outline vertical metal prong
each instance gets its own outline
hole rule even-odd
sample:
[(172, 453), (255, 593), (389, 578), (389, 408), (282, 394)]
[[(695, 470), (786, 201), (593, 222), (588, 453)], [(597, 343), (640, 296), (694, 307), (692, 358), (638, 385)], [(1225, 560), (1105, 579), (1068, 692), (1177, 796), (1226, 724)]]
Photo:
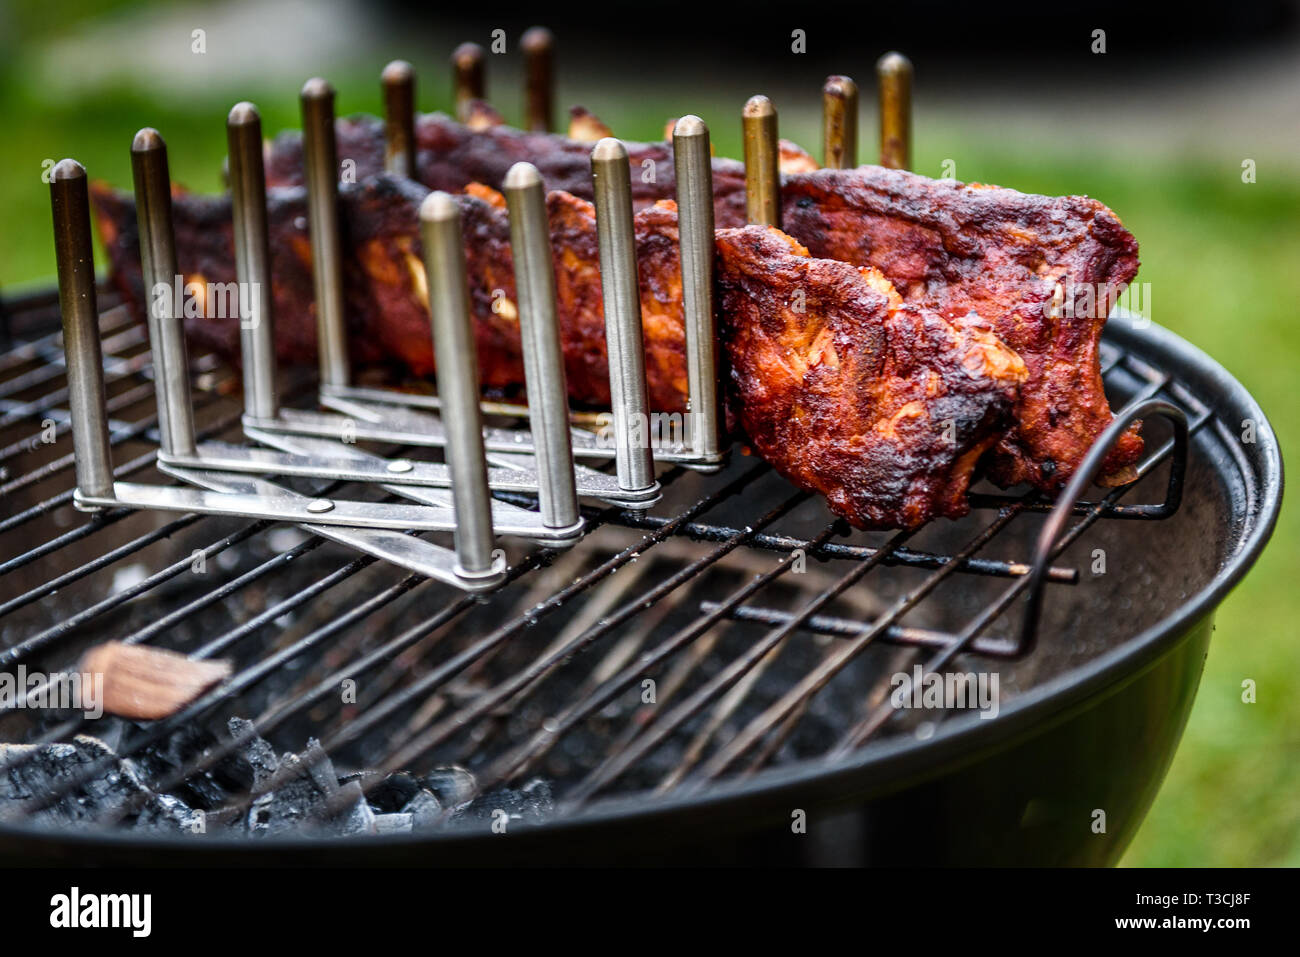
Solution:
[(154, 369), (161, 449), (164, 455), (193, 455), (196, 449), (194, 420), (186, 343), (182, 315), (183, 281), (178, 269), (173, 228), (170, 183), (166, 145), (157, 130), (145, 127), (134, 136), (131, 150), (142, 272), (147, 304), (147, 323)]
[(470, 316), (466, 263), (462, 243), (460, 212), (454, 196), (438, 190), (426, 197), (419, 210), (424, 260), (427, 274), (439, 396), (447, 435), (446, 456), (452, 475), (452, 490), (456, 519), (455, 542), (459, 574), (469, 578), (492, 577), (498, 573), (493, 557), (494, 537), (479, 398), (477, 351)]
[(897, 52), (890, 52), (882, 56), (876, 63), (878, 82), (880, 121), (880, 165), (888, 168), (909, 169), (911, 164), (912, 141), (911, 120), (911, 102), (913, 69), (909, 58)]
[(270, 264), (262, 136), (260, 117), (253, 103), (242, 102), (235, 105), (228, 114), (227, 129), (237, 282), (239, 288), (241, 344), (245, 414), (254, 419), (273, 419), (280, 413), (276, 381), (275, 325)]
[(50, 180), (51, 200), (60, 306), (62, 318), (68, 392), (73, 438), (77, 496), (104, 498), (113, 496), (113, 475), (97, 305), (87, 183), (85, 169), (73, 159), (63, 159), (53, 168)]
[(415, 106), (416, 98), (414, 69), (410, 63), (402, 60), (395, 60), (386, 65), (381, 75), (384, 99), (385, 121), (385, 169), (389, 172), (412, 179), (416, 178)]
[(301, 92), (305, 164), (316, 310), (320, 383), (323, 388), (349, 385), (350, 373), (347, 349), (345, 308), (338, 197), (339, 173), (335, 132), (334, 89), (325, 79), (313, 78), (304, 85)]
[(751, 224), (781, 226), (781, 218), (777, 113), (770, 99), (762, 95), (755, 95), (746, 102), (742, 115), (746, 192), (747, 221)]
[(718, 398), (717, 340), (713, 299), (714, 221), (710, 136), (706, 123), (698, 116), (688, 115), (678, 120), (672, 132), (678, 212), (680, 254), (688, 377), (687, 437), (693, 454), (707, 463), (720, 462), (722, 444)]
[(553, 528), (570, 527), (580, 521), (569, 423), (567, 392), (558, 324), (553, 264), (543, 182), (537, 168), (522, 161), (512, 166), (504, 181), (504, 193), (508, 203), (512, 252), (517, 292), (529, 414), (535, 456), (538, 461), (540, 510), (545, 524)]
[(485, 99), (485, 51), (480, 45), (470, 42), (460, 44), (454, 51), (451, 58), (453, 69), (454, 94), (457, 119), (463, 123), (469, 118), (469, 104), (474, 100)]
[(849, 169), (857, 166), (858, 136), (858, 88), (854, 81), (846, 76), (837, 75), (828, 77), (823, 86), (823, 167), (831, 169)]
[(521, 38), (520, 45), (525, 61), (525, 105), (526, 109), (525, 128), (533, 131), (548, 132), (552, 129), (554, 89), (554, 37), (550, 30), (539, 26), (528, 29)]
[(598, 238), (600, 272), (608, 355), (617, 476), (622, 490), (639, 491), (657, 486), (650, 437), (642, 326), (628, 155), (623, 143), (608, 136), (594, 146), (591, 157)]

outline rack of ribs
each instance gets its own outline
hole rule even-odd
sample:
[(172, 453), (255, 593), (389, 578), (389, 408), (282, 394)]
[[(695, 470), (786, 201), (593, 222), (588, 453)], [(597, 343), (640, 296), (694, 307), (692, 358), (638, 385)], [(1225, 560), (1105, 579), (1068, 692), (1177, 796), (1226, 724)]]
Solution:
[[(984, 415), (960, 415), (964, 473), (946, 484), (932, 475), (918, 504), (875, 505), (850, 491), (850, 483), (874, 481), (872, 469), (814, 479), (806, 467), (775, 463), (807, 488), (843, 484), (845, 497), (834, 506), (858, 525), (913, 525), (933, 515), (954, 515), (974, 466), (1003, 486), (1026, 482), (1046, 491), (1061, 487), (1111, 418), (1100, 375), (1098, 345), (1105, 316), (1138, 269), (1137, 243), (1107, 206), (1086, 197), (1044, 197), (1001, 188), (955, 183), (873, 166), (819, 171), (806, 152), (783, 142), (781, 193), (784, 231), (817, 261), (873, 269), (902, 305), (875, 318), (894, 342), (904, 341), (903, 325), (916, 325), (912, 341), (931, 341), (939, 324), (962, 339), (988, 327), (1024, 364), (1009, 414), (996, 413), (1009, 380), (995, 376)], [(609, 399), (588, 143), (557, 134), (518, 131), (495, 123), (463, 125), (439, 114), (424, 114), (416, 123), (417, 180), (384, 173), (383, 122), (365, 116), (338, 121), (338, 156), (355, 165), (356, 181), (340, 187), (342, 229), (352, 254), (345, 263), (349, 342), (353, 364), (391, 376), (426, 377), (434, 372), (416, 210), (431, 188), (460, 193), (482, 386), (493, 395), (520, 395), (523, 377), (507, 213), (498, 190), (509, 167), (522, 158), (536, 165), (546, 182), (569, 397), (579, 406), (604, 407)], [(629, 143), (650, 408), (680, 412), (685, 408), (686, 374), (672, 153), (670, 143)], [(284, 132), (270, 144), (266, 167), (279, 360), (311, 364), (317, 352), (300, 135)], [(232, 283), (235, 278), (229, 199), (181, 194), (173, 202), (179, 263), (187, 283)], [(97, 185), (92, 193), (114, 280), (136, 308), (144, 301), (131, 196)], [(743, 332), (761, 317), (732, 286), (718, 286), (719, 324), (732, 365), (729, 418), (749, 430), (768, 416), (753, 406), (761, 392), (735, 386), (736, 368), (771, 369), (771, 364), (738, 356), (736, 343), (756, 341)], [(712, 160), (720, 277), (733, 274), (739, 253), (729, 230), (744, 226), (744, 168), (733, 159)], [(238, 317), (208, 308), (187, 319), (187, 333), (199, 344), (232, 358), (238, 355)], [(1102, 484), (1129, 481), (1143, 446), (1136, 423), (1107, 457)], [(794, 245), (749, 243), (747, 256), (789, 258)], [(771, 458), (776, 451), (751, 434), (756, 449)], [(836, 321), (830, 327), (865, 329), (868, 323)]]
[(718, 231), (716, 242), (720, 307), (731, 319), (722, 330), (737, 413), (746, 435), (760, 454), (796, 484), (823, 494), (833, 510), (861, 528), (916, 527), (937, 516), (958, 517), (968, 512), (966, 493), (978, 460), (1005, 432), (1018, 391), (1027, 378), (1025, 363), (995, 335), (990, 325), (974, 313), (947, 319), (926, 306), (907, 302), (878, 270), (810, 256), (808, 250), (775, 227), (751, 226)]

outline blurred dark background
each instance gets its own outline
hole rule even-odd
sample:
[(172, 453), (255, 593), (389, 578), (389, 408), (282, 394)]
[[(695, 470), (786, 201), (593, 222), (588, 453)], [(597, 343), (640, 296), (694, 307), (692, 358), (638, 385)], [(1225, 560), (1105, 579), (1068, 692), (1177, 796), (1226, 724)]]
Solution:
[[(1128, 67), (1156, 67), (1197, 52), (1212, 56), (1229, 53), (1236, 47), (1272, 42), (1297, 27), (1297, 4), (1289, 0), (1248, 0), (1233, 4), (1135, 3), (1130, 0), (1098, 0), (1085, 4), (1042, 4), (1027, 0), (982, 4), (961, 0), (933, 0), (923, 3), (880, 4), (836, 2), (747, 7), (674, 1), (646, 3), (568, 3), (544, 16), (536, 3), (510, 2), (437, 11), (437, 22), (483, 33), (500, 26), (513, 35), (541, 20), (603, 58), (623, 62), (666, 57), (685, 64), (724, 51), (728, 64), (757, 64), (789, 53), (788, 30), (805, 29), (811, 55), (857, 57), (866, 47), (906, 47), (914, 56), (934, 54), (971, 63), (987, 57), (1006, 57), (1008, 67), (1080, 66), (1091, 56), (1088, 44), (1062, 44), (1064, 37), (1090, 34), (1093, 28), (1116, 29), (1117, 41), (1108, 51)], [(416, 21), (432, 12), (418, 0), (381, 0), (374, 5), (403, 20)]]

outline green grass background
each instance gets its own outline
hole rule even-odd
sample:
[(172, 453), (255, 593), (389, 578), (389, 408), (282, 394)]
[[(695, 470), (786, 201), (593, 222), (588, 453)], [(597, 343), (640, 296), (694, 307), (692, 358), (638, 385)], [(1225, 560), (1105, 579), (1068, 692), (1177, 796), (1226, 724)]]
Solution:
[[(1242, 183), (1239, 153), (1225, 148), (1222, 159), (1134, 159), (1123, 151), (1006, 139), (973, 123), (917, 126), (915, 168), (937, 176), (944, 158), (955, 158), (959, 178), (1051, 194), (1082, 193), (1100, 198), (1115, 210), (1142, 243), (1141, 280), (1152, 285), (1153, 318), (1210, 353), (1253, 392), (1269, 416), (1285, 454), (1300, 447), (1296, 392), (1300, 361), (1300, 185), (1294, 157), (1258, 157), (1258, 182)], [(1221, 610), (1203, 681), (1184, 739), (1159, 798), (1124, 862), (1129, 865), (1298, 865), (1300, 856), (1300, 509), (1287, 505), (1270, 548)], [(41, 179), (42, 161), (72, 155), (85, 162), (93, 177), (129, 185), (129, 140), (139, 125), (156, 125), (172, 144), (173, 179), (200, 191), (216, 191), (225, 150), (223, 116), (237, 98), (258, 100), (267, 134), (298, 124), (295, 90), (254, 82), (181, 99), (166, 91), (119, 87), (55, 96), (24, 81), (21, 55), (0, 65), (0, 113), (6, 120), (0, 143), (0, 287), (49, 280), (54, 272), (47, 185)], [(678, 106), (664, 95), (629, 99), (624, 112), (603, 111), (605, 120), (626, 138), (655, 139)], [(378, 110), (377, 63), (334, 71), (341, 113)], [(730, 99), (708, 114), (719, 154), (739, 155), (739, 139)], [(448, 96), (442, 63), (416, 64), (422, 68), (420, 104), (423, 109), (446, 109)], [(815, 146), (816, 128), (805, 119), (782, 133)], [(1258, 702), (1249, 706), (1239, 700), (1244, 677), (1258, 682)], [(38, 38), (52, 21), (36, 15), (19, 25)]]

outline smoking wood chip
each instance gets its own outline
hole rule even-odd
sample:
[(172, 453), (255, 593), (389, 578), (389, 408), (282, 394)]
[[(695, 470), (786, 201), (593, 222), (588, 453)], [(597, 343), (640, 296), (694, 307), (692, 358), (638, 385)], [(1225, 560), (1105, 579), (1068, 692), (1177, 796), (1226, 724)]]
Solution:
[(231, 663), (223, 660), (194, 660), (175, 652), (139, 645), (128, 645), (118, 642), (109, 642), (88, 650), (82, 661), (82, 672), (103, 675), (103, 707), (106, 712), (130, 719), (157, 720), (173, 714), (232, 673)]

